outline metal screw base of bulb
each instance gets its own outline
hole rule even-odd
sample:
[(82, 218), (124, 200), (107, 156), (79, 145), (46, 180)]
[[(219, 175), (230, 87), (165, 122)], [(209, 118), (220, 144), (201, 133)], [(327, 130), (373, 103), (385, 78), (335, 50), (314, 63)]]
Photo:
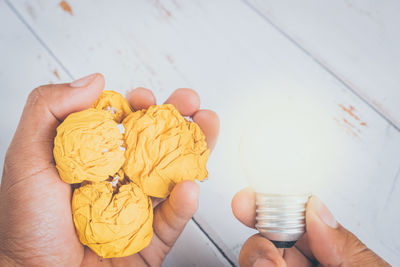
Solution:
[(261, 234), (275, 244), (276, 247), (281, 248), (288, 248), (292, 247), (305, 231), (305, 212), (306, 204), (311, 194), (288, 195), (270, 194), (256, 193), (256, 227)]

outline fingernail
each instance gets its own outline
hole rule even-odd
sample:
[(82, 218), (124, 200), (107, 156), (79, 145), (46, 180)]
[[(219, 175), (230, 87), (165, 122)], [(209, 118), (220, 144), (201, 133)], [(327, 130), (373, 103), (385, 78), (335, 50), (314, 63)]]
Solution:
[(259, 258), (254, 262), (253, 267), (262, 267), (273, 266), (277, 266), (271, 261), (263, 258)]
[(71, 87), (84, 87), (90, 84), (94, 79), (96, 75), (96, 72), (95, 74), (91, 74), (87, 76), (83, 77), (72, 82), (70, 84)]
[(321, 221), (327, 225), (332, 228), (336, 228), (338, 227), (338, 223), (337, 222), (332, 214), (322, 201), (318, 198), (314, 196), (313, 196), (308, 203), (309, 208), (315, 212), (316, 212)]

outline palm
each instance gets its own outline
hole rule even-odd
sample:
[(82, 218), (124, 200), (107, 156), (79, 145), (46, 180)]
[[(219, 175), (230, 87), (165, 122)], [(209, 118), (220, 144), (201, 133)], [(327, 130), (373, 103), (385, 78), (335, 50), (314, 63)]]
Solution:
[[(5, 190), (11, 195), (15, 195), (26, 198), (26, 202), (29, 203), (30, 213), (18, 207), (10, 207), (10, 210), (14, 210), (12, 215), (18, 218), (17, 223), (14, 227), (24, 230), (20, 234), (22, 242), (17, 246), (36, 248), (36, 251), (31, 251), (26, 255), (19, 255), (25, 258), (31, 258), (32, 253), (43, 256), (30, 263), (37, 264), (42, 264), (49, 260), (48, 255), (52, 255), (51, 263), (62, 264), (66, 266), (76, 266), (81, 264), (87, 266), (115, 264), (112, 265), (118, 265), (123, 262), (135, 263), (135, 266), (152, 262), (161, 264), (166, 254), (169, 250), (172, 244), (167, 244), (159, 239), (159, 235), (165, 235), (156, 232), (150, 245), (138, 254), (123, 258), (115, 259), (102, 259), (90, 250), (82, 245), (76, 235), (71, 215), (71, 186), (60, 181), (56, 167), (50, 167), (33, 175), (19, 183), (11, 185)], [(161, 206), (154, 211), (158, 213)], [(155, 225), (155, 230), (159, 228)], [(29, 188), (32, 190), (25, 190)]]
[[(150, 246), (137, 255), (124, 258), (103, 260), (90, 250), (82, 245), (77, 237), (71, 216), (71, 187), (61, 181), (55, 168), (51, 167), (31, 176), (20, 183), (11, 185), (7, 190), (10, 195), (24, 196), (29, 204), (31, 212), (27, 212), (23, 209), (10, 207), (14, 211), (12, 215), (19, 219), (16, 228), (25, 230), (20, 233), (22, 242), (18, 246), (37, 248), (35, 253), (44, 257), (32, 263), (45, 263), (48, 259), (46, 255), (52, 255), (52, 263), (64, 264), (67, 266), (76, 266), (82, 263), (88, 266), (107, 264), (111, 262), (117, 263), (124, 261), (139, 263), (157, 262), (161, 263), (170, 247), (159, 240), (157, 232)], [(27, 255), (20, 255), (30, 259), (32, 251)], [(26, 188), (30, 188), (34, 190), (27, 191)], [(151, 258), (147, 257), (152, 254)]]
[[(0, 239), (5, 241), (0, 244), (0, 254), (23, 265), (38, 266), (48, 265), (85, 266), (132, 264), (136, 266), (147, 265), (160, 265), (188, 221), (197, 209), (198, 187), (196, 183), (188, 181), (178, 184), (167, 199), (154, 209), (154, 234), (151, 243), (139, 253), (123, 258), (103, 259), (81, 244), (76, 234), (71, 214), (71, 203), (72, 191), (71, 186), (61, 181), (53, 161), (52, 150), (56, 127), (69, 113), (90, 107), (99, 95), (105, 83), (101, 75), (97, 74), (89, 85), (79, 88), (73, 88), (68, 84), (41, 87), (33, 92), (27, 102), (21, 120), (6, 157), (2, 182), (0, 190)], [(203, 130), (210, 148), (215, 143), (218, 132), (218, 119), (213, 111), (199, 110), (199, 97), (193, 90), (183, 89), (176, 91), (166, 102), (174, 104), (183, 115), (193, 117)], [(133, 91), (128, 99), (134, 109), (141, 109), (155, 104), (155, 99), (150, 90), (141, 88)]]
[[(17, 230), (17, 238), (18, 242), (15, 245), (22, 248), (35, 248), (27, 254), (19, 255), (21, 258), (28, 259), (33, 255), (38, 255), (34, 262), (40, 264), (46, 262), (47, 260), (45, 255), (53, 255), (52, 263), (70, 263), (74, 266), (83, 259), (83, 247), (80, 243), (76, 235), (71, 215), (71, 186), (60, 181), (56, 167), (50, 167), (28, 176), (20, 182), (15, 184), (9, 183), (7, 166), (5, 166), (2, 189), (9, 195), (19, 199), (19, 201), (11, 202), (11, 206), (8, 207), (7, 213), (14, 222), (13, 229)], [(19, 203), (22, 199), (24, 203)]]

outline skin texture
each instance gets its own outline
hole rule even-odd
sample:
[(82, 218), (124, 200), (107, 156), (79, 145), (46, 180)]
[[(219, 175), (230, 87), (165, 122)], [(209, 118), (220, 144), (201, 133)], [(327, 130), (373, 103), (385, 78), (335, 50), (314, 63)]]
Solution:
[[(369, 249), (355, 236), (335, 221), (334, 217), (327, 208), (317, 197), (313, 196), (308, 203), (306, 211), (306, 233), (291, 249), (278, 249), (267, 239), (258, 234), (252, 236), (244, 243), (239, 256), (239, 260), (240, 266), (294, 266), (298, 267), (315, 266), (391, 266)], [(245, 225), (251, 228), (255, 228), (255, 193), (249, 187), (238, 192), (234, 197), (232, 201), (232, 209), (235, 217)]]
[[(160, 266), (163, 260), (198, 207), (199, 186), (194, 182), (188, 181), (177, 184), (171, 193), (170, 197), (158, 204), (154, 210), (154, 235), (148, 247), (136, 254), (124, 258), (102, 259), (80, 243), (74, 229), (71, 212), (71, 201), (72, 193), (71, 186), (61, 181), (54, 163), (52, 154), (53, 144), (57, 126), (71, 113), (89, 108), (100, 95), (104, 87), (104, 77), (100, 74), (93, 74), (82, 81), (69, 84), (47, 85), (36, 88), (29, 96), (18, 127), (6, 155), (0, 193), (0, 266), (152, 266)], [(210, 142), (211, 149), (217, 139), (219, 123), (217, 115), (211, 111), (199, 110), (199, 96), (190, 89), (180, 89), (169, 97), (167, 102), (179, 106), (180, 102), (193, 103), (197, 105), (183, 105), (178, 109), (181, 113), (192, 117), (205, 116), (210, 119), (198, 122)], [(156, 103), (154, 95), (149, 89), (141, 88), (132, 92), (126, 97), (133, 109), (144, 108)]]

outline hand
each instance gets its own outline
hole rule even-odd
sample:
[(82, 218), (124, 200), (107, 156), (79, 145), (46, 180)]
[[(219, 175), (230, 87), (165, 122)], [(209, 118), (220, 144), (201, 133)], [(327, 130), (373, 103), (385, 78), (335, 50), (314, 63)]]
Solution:
[[(300, 240), (291, 249), (278, 249), (267, 239), (258, 234), (252, 236), (244, 243), (239, 256), (239, 260), (240, 266), (296, 266), (296, 267), (309, 266), (391, 266), (365, 246), (357, 237), (337, 223), (333, 216), (327, 208), (317, 197), (313, 196), (308, 203), (306, 211), (306, 232)], [(250, 189), (244, 189), (237, 193), (232, 200), (232, 209), (236, 218), (248, 227), (255, 228), (255, 193)]]
[[(71, 201), (72, 193), (71, 186), (61, 181), (54, 163), (52, 151), (57, 126), (71, 113), (89, 108), (99, 96), (104, 87), (104, 77), (100, 74), (93, 74), (69, 84), (48, 85), (37, 88), (30, 94), (14, 137), (6, 155), (0, 193), (0, 266), (14, 265), (35, 266), (86, 266), (109, 265), (159, 266), (198, 207), (199, 186), (194, 182), (186, 181), (178, 184), (171, 193), (170, 197), (155, 207), (154, 214), (154, 234), (151, 243), (139, 253), (124, 258), (102, 259), (80, 243), (75, 231), (71, 213)], [(166, 102), (174, 105), (184, 116), (191, 116), (204, 132), (210, 149), (214, 146), (218, 135), (219, 121), (215, 113), (208, 110), (199, 110), (200, 101), (196, 92), (189, 89), (177, 89)], [(149, 89), (139, 88), (129, 93), (127, 98), (134, 110), (146, 108), (157, 103), (153, 94)]]

